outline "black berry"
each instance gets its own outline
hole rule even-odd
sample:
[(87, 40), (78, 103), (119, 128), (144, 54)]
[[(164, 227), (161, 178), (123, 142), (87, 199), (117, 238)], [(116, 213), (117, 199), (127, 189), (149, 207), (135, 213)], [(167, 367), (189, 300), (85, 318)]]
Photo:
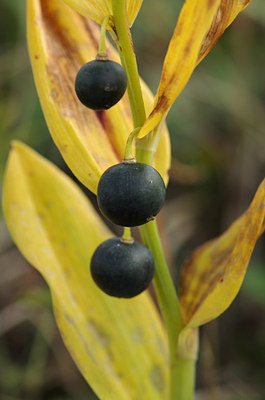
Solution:
[(125, 71), (121, 65), (111, 60), (97, 59), (83, 65), (77, 74), (75, 84), (75, 91), (80, 101), (86, 106), (95, 110), (104, 110), (108, 109), (117, 103), (121, 99), (125, 92), (127, 84), (127, 79)]
[(154, 260), (150, 251), (144, 246), (138, 242), (134, 242), (130, 244), (122, 242), (119, 238), (112, 238), (100, 244), (94, 253), (91, 262), (91, 274), (93, 279), (99, 288), (107, 294), (111, 296), (126, 298), (131, 298), (141, 293), (148, 287), (152, 280), (154, 273)]
[(140, 163), (129, 163), (123, 162), (123, 163), (115, 165), (106, 170), (101, 177), (98, 185), (97, 198), (99, 208), (104, 216), (112, 222), (118, 225), (129, 227), (141, 225), (149, 221), (155, 217), (163, 206), (165, 199), (166, 190), (164, 182), (160, 174), (152, 167), (146, 164)]

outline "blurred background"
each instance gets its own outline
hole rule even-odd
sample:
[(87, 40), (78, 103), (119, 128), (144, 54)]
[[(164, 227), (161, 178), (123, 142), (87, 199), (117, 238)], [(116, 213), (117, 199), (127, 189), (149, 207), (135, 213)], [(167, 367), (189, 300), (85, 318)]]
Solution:
[[(247, 208), (265, 172), (265, 83), (264, 78), (265, 56), (265, 0), (253, 0), (250, 6), (239, 16), (199, 67), (168, 115), (168, 124), (172, 141), (172, 165), (166, 205), (159, 219), (163, 241), (176, 283), (182, 263), (195, 247), (220, 234)], [(0, 220), (0, 400), (71, 400), (96, 399), (73, 363), (61, 339), (54, 320), (48, 288), (38, 273), (27, 263), (14, 246), (5, 226), (1, 209)], [(256, 247), (241, 291), (229, 309), (217, 320), (201, 328), (201, 344), (197, 378), (197, 400), (265, 400), (265, 239), (261, 238)], [(24, 141), (71, 175), (50, 137), (41, 111), (34, 85), (26, 46), (25, 27), (25, 2), (21, 0), (0, 0), (0, 187), (2, 182), (10, 141), (14, 139)], [(144, 0), (142, 9), (133, 27), (133, 36), (141, 74), (154, 92), (158, 85), (163, 59), (182, 1), (170, 0)]]

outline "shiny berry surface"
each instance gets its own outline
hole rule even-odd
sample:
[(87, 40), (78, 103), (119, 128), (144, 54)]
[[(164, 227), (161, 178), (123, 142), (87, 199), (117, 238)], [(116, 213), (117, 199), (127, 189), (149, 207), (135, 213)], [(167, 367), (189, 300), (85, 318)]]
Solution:
[(127, 79), (125, 71), (121, 65), (113, 61), (96, 59), (83, 65), (77, 74), (75, 84), (75, 90), (79, 99), (85, 106), (94, 110), (107, 110), (118, 102), (123, 96), (126, 90), (127, 84)]
[(111, 296), (123, 298), (131, 298), (143, 292), (151, 283), (154, 273), (154, 260), (150, 251), (144, 246), (136, 241), (132, 244), (124, 243), (118, 238), (112, 238), (100, 244), (94, 253), (91, 260), (91, 274), (94, 281), (102, 291)]
[(130, 227), (144, 224), (154, 218), (163, 206), (165, 200), (166, 190), (162, 177), (153, 167), (142, 163), (122, 163), (113, 166), (106, 170), (101, 177), (98, 185), (97, 198), (99, 208), (103, 215), (112, 222), (118, 225)]

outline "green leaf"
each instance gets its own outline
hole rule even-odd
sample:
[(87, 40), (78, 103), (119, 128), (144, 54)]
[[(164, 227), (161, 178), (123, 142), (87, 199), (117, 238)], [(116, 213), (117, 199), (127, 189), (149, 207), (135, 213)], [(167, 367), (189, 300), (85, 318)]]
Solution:
[(166, 340), (164, 331), (157, 311), (147, 292), (132, 299), (117, 299), (106, 295), (99, 290), (92, 280), (89, 269), (91, 256), (99, 243), (112, 236), (82, 192), (66, 175), (25, 145), (15, 142), (12, 146), (5, 176), (3, 201), (5, 218), (12, 236), (19, 249), (33, 266), (39, 270), (47, 282), (51, 290), (56, 319), (66, 345), (81, 372), (101, 400), (134, 400), (144, 397), (151, 400), (165, 399), (168, 376)]

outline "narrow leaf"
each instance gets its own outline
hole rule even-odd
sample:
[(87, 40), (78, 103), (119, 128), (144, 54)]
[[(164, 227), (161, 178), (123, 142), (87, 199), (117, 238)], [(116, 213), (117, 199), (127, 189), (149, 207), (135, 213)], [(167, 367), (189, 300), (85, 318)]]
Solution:
[(112, 235), (100, 219), (83, 193), (70, 179), (49, 162), (45, 160), (23, 144), (13, 143), (5, 176), (3, 201), (5, 217), (12, 236), (19, 249), (32, 265), (40, 271), (51, 289), (56, 319), (66, 345), (79, 369), (101, 400), (129, 400), (141, 398), (144, 392), (146, 399), (165, 399), (167, 376), (167, 355), (165, 334), (158, 314), (148, 294), (144, 293), (132, 299), (117, 299), (106, 295), (99, 290), (91, 279), (89, 268), (91, 256), (98, 244)]
[(233, 21), (241, 11), (242, 11), (249, 5), (252, 0), (222, 0), (220, 5), (215, 15), (210, 28), (204, 39), (202, 43), (197, 62), (197, 64), (206, 56), (211, 49), (216, 43), (225, 30)]
[[(75, 94), (74, 85), (76, 75), (80, 67), (85, 63), (94, 59), (97, 53), (99, 30), (96, 24), (86, 19), (58, 0), (28, 0), (27, 7), (27, 27), (29, 51), (36, 85), (44, 114), (52, 136), (67, 164), (80, 181), (92, 191), (96, 192), (98, 180), (106, 168), (123, 160), (125, 146), (129, 133), (134, 129), (127, 95), (116, 105), (107, 111), (95, 112), (82, 105)], [(159, 171), (167, 183), (168, 177), (168, 172), (170, 161), (170, 145), (167, 129), (164, 128), (154, 165)], [(143, 84), (144, 97), (147, 110), (150, 111), (153, 104), (153, 98), (148, 88)], [(117, 52), (108, 44), (107, 48), (110, 59), (114, 60), (119, 62)]]
[(258, 239), (265, 229), (265, 179), (259, 187), (253, 200), (246, 212), (238, 219), (234, 222), (224, 234), (217, 238), (208, 242), (194, 251), (183, 267), (180, 282), (180, 298), (185, 322), (188, 327), (196, 327), (216, 318), (227, 309), (236, 296), (242, 284), (251, 255)]
[(172, 104), (187, 82), (196, 65), (199, 52), (202, 42), (209, 29), (221, 0), (199, 0), (201, 1), (186, 0), (181, 12), (174, 32), (170, 42), (164, 62), (161, 78), (155, 102), (154, 108), (149, 117), (143, 126), (139, 135), (143, 136), (156, 127), (167, 113)]
[(243, 9), (247, 7), (251, 0), (202, 0), (196, 2), (192, 0), (186, 0), (179, 17), (176, 27), (169, 45), (164, 63), (160, 82), (154, 107), (140, 132), (139, 137), (143, 137), (156, 127), (163, 119), (167, 114), (171, 106), (181, 92), (188, 81), (193, 71), (198, 64), (208, 53), (226, 29)]

